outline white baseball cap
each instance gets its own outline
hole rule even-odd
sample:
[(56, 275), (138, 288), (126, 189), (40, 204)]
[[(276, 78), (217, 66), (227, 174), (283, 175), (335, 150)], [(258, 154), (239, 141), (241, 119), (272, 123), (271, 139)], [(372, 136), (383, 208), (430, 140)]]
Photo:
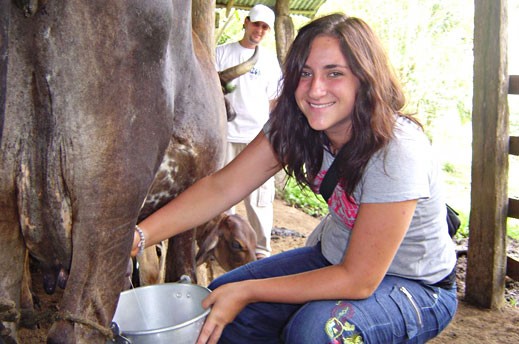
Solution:
[(251, 22), (255, 22), (260, 21), (264, 22), (268, 25), (270, 29), (274, 28), (275, 15), (273, 11), (268, 7), (264, 5), (260, 4), (257, 4), (251, 9), (249, 13), (249, 17)]

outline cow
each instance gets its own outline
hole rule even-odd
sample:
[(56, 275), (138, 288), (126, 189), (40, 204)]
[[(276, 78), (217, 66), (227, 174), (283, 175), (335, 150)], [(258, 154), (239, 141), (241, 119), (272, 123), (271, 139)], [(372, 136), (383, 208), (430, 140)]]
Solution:
[[(110, 325), (119, 295), (125, 283), (128, 260), (136, 223), (163, 205), (198, 179), (222, 166), (225, 137), (225, 107), (220, 85), (211, 56), (191, 28), (191, 2), (184, 0), (88, 0), (39, 0), (0, 0), (0, 50), (8, 53), (0, 57), (0, 138), (0, 260), (2, 264), (0, 284), (0, 342), (17, 343), (17, 327), (20, 320), (20, 297), (28, 255), (43, 269), (46, 292), (52, 293), (58, 285), (65, 288), (54, 322), (48, 333), (47, 343), (102, 343), (111, 337)], [(193, 231), (177, 237), (167, 245), (174, 250), (175, 260), (194, 259)], [(172, 268), (170, 275), (194, 274), (195, 268), (192, 263), (187, 272)]]

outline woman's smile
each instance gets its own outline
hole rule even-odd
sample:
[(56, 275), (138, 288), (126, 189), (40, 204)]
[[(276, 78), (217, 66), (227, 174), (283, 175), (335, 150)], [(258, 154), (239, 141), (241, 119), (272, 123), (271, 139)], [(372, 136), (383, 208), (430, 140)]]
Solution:
[(321, 109), (323, 108), (327, 108), (334, 105), (336, 103), (334, 102), (331, 102), (327, 103), (320, 104), (314, 103), (309, 103), (309, 105), (313, 108)]

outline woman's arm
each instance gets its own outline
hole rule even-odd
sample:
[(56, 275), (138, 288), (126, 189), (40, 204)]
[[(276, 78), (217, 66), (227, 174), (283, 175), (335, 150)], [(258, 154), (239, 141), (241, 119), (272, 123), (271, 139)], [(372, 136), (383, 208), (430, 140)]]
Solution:
[[(253, 288), (253, 302), (260, 301), (294, 303), (303, 303), (311, 300), (328, 299), (361, 299), (369, 297), (376, 289), (386, 273), (410, 224), (416, 206), (417, 200), (410, 200), (405, 202), (361, 204), (346, 254), (340, 264), (321, 269), (295, 275), (270, 280), (256, 281), (258, 285), (265, 283), (270, 285)], [(272, 293), (273, 289), (279, 293)]]
[[(236, 204), (280, 170), (281, 167), (265, 134), (262, 132), (230, 163), (219, 171), (200, 180), (163, 207), (138, 224), (144, 233), (146, 246), (152, 245), (175, 235), (204, 223)], [(138, 253), (137, 245), (140, 239), (136, 232), (132, 249), (132, 256)]]
[(212, 306), (212, 310), (207, 320), (200, 338), (199, 343), (204, 343), (209, 338), (213, 339), (218, 337), (226, 324), (232, 321), (235, 317), (247, 304), (256, 302), (305, 303), (312, 300), (359, 299), (367, 298), (374, 292), (385, 275), (410, 224), (416, 206), (417, 200), (410, 200), (405, 202), (361, 204), (345, 257), (341, 263), (333, 266), (298, 274), (273, 278), (256, 280), (248, 280), (221, 286), (212, 292), (203, 302), (204, 307)]

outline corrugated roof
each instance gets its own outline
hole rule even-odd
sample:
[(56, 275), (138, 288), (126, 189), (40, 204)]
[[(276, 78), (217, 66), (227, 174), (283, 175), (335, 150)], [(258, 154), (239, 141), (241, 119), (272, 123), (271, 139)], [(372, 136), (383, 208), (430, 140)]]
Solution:
[[(312, 18), (320, 7), (323, 5), (326, 0), (291, 0), (290, 3), (290, 13), (293, 14), (302, 15), (307, 17)], [(275, 8), (276, 0), (216, 0), (216, 8), (224, 8), (231, 7), (237, 9), (248, 10), (257, 4), (263, 4), (273, 9)]]

